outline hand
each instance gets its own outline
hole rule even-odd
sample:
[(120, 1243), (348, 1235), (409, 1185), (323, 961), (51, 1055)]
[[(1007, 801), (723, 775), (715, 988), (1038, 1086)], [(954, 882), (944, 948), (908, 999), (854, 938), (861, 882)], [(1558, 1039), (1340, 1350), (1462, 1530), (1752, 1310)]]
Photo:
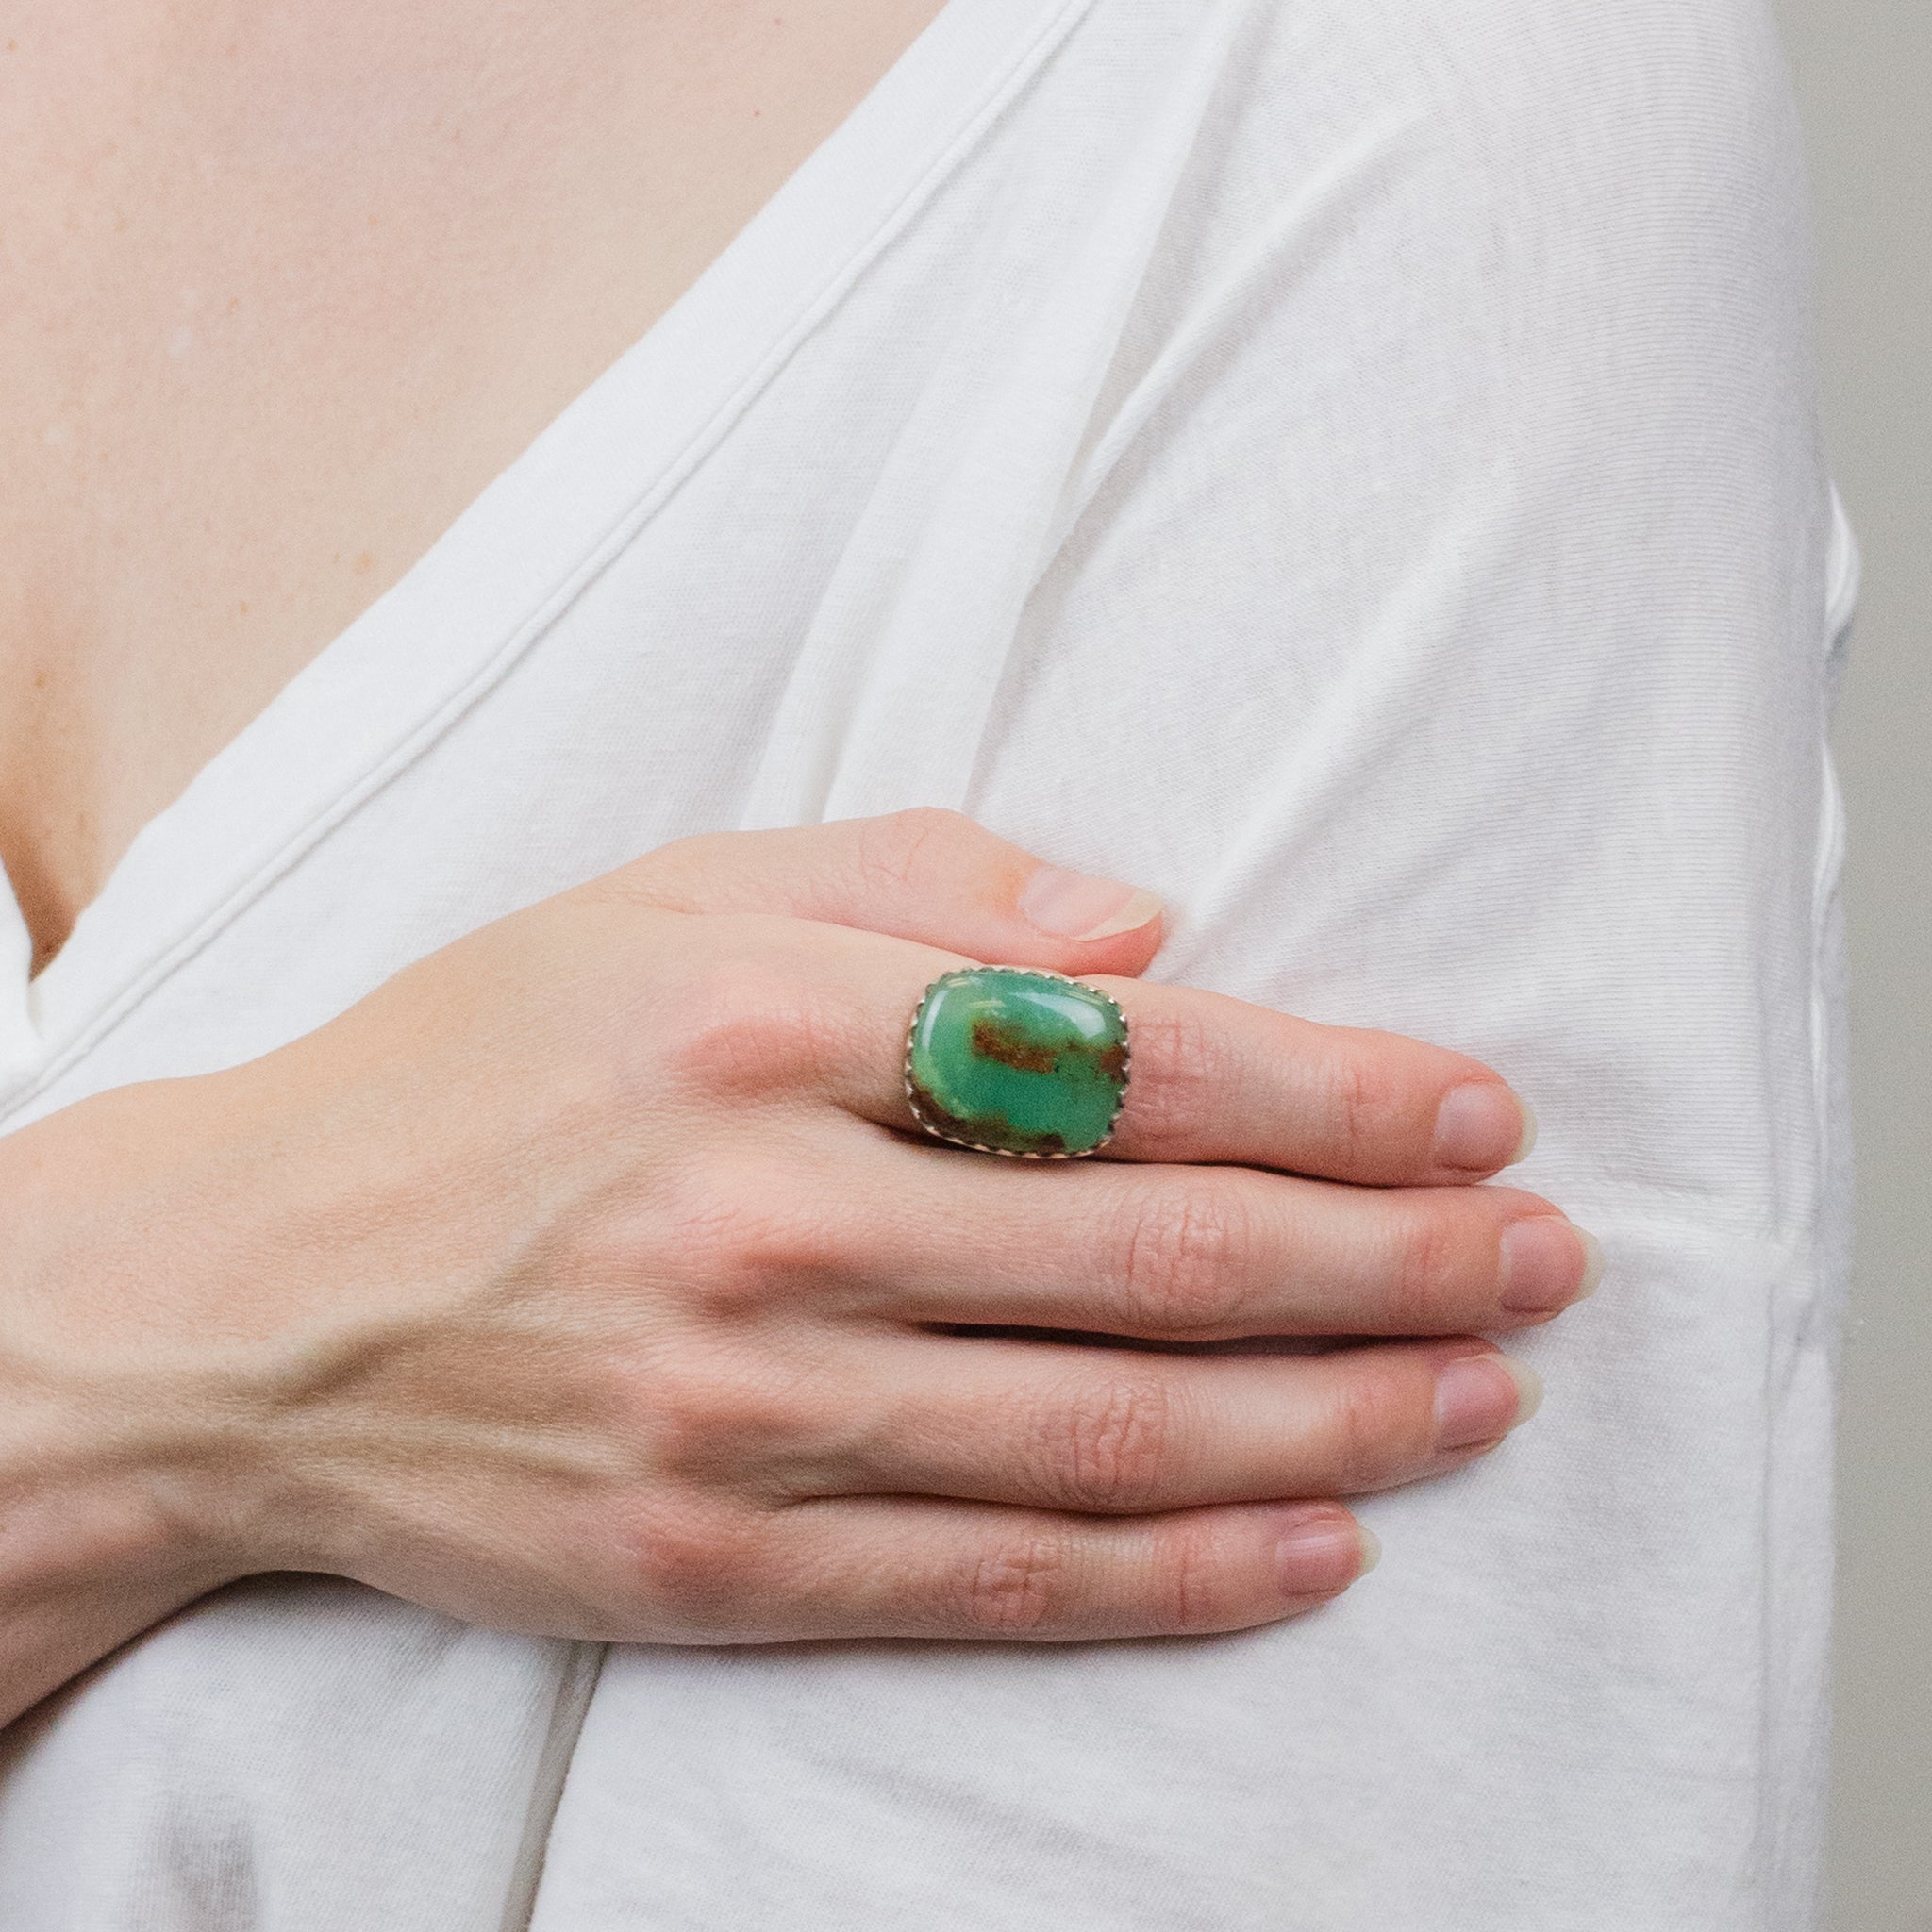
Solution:
[[(317, 1033), (235, 1072), (101, 1095), (0, 1146), (10, 1167), (9, 1375), (40, 1437), (67, 1443), (61, 1509), (4, 1457), (12, 1522), (41, 1524), (44, 1574), (151, 1605), (263, 1569), (330, 1571), (486, 1625), (591, 1638), (707, 1642), (841, 1636), (1085, 1638), (1235, 1628), (1291, 1615), (1347, 1587), (1365, 1547), (1340, 1497), (1430, 1476), (1485, 1453), (1518, 1421), (1533, 1378), (1469, 1331), (1544, 1321), (1592, 1284), (1590, 1241), (1536, 1195), (1471, 1185), (1516, 1157), (1525, 1116), (1496, 1074), (1462, 1056), (1391, 1036), (1321, 1027), (1207, 992), (1136, 981), (1160, 939), (1151, 901), (1100, 917), (1127, 890), (1072, 880), (952, 814), (915, 813), (803, 831), (691, 840), (484, 929), (415, 965)], [(965, 956), (1097, 976), (1130, 1015), (1134, 1071), (1117, 1137), (1102, 1159), (1035, 1165), (962, 1153), (912, 1134), (900, 1082), (905, 1028), (924, 986)], [(1295, 1354), (1199, 1352), (1256, 1336), (1326, 1339)], [(1066, 1346), (1066, 1333), (1187, 1347)], [(112, 1495), (122, 1539), (87, 1535)]]

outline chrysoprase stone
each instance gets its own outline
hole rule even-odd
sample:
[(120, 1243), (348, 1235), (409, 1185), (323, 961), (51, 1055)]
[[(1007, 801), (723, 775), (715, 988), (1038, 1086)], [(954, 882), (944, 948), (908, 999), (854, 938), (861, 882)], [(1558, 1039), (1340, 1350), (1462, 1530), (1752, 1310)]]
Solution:
[(1127, 1027), (1123, 1012), (1108, 995), (1077, 982), (1018, 969), (972, 968), (941, 975), (929, 990), (913, 1024), (907, 1058), (907, 1089), (913, 1111), (922, 1124), (953, 1141), (1012, 1154), (1057, 1156), (1089, 1153), (1107, 1141), (1121, 1108), (1127, 1081)]

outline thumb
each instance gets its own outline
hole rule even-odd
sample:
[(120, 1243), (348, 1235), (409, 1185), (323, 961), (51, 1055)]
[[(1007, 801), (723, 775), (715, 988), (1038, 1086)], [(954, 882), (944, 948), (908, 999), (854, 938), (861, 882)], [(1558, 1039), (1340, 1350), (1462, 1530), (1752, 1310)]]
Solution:
[(1137, 974), (1151, 961), (1161, 941), (1161, 901), (1150, 891), (1052, 866), (957, 812), (928, 808), (797, 829), (706, 835), (674, 842), (625, 867), (613, 877), (660, 909), (699, 913), (772, 913), (851, 926), (951, 950), (989, 963), (1039, 966), (1070, 973)]

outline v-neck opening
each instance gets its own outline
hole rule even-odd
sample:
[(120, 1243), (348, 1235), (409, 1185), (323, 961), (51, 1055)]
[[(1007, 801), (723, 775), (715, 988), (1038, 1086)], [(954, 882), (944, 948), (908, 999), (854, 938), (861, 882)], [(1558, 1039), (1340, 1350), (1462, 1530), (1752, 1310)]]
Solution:
[(1092, 0), (949, 0), (937, 16), (645, 334), (558, 413), (394, 584), (336, 637), (139, 832), (56, 958), (30, 982), (27, 927), (10, 887), (0, 901), (0, 1120), (32, 1103), (319, 841), (408, 767), (508, 672), (656, 514), (983, 134)]

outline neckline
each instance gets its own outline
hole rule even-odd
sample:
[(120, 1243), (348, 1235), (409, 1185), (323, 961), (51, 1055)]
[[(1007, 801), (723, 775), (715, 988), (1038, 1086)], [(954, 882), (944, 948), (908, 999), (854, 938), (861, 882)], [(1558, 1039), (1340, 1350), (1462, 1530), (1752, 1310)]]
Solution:
[(1093, 0), (950, 0), (879, 80), (641, 339), (558, 413), (389, 591), (332, 640), (138, 835), (54, 960), (30, 982), (27, 932), (10, 886), (0, 891), (0, 1121), (25, 1108), (325, 836), (410, 763), (509, 671), (669, 499), (979, 138)]

